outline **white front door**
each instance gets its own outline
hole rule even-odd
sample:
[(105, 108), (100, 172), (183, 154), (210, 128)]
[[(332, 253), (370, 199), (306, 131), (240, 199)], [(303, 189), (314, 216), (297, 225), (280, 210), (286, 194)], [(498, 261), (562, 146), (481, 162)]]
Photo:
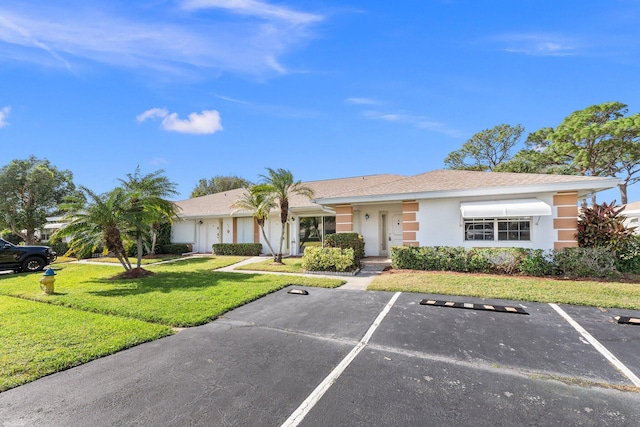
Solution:
[(390, 221), (391, 223), (389, 229), (390, 229), (389, 238), (389, 247), (396, 246), (403, 246), (403, 235), (402, 212), (390, 213)]

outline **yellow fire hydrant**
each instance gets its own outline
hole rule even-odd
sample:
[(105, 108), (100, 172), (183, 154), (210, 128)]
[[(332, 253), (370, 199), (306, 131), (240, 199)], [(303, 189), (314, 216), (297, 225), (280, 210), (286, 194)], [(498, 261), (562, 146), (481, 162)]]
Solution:
[(54, 269), (48, 268), (45, 272), (43, 276), (40, 280), (40, 287), (45, 293), (49, 295), (54, 293), (55, 274)]

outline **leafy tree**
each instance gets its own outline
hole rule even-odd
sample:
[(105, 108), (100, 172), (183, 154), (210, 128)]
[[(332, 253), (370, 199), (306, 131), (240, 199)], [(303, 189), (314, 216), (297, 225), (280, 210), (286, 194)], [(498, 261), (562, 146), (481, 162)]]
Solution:
[(163, 175), (165, 171), (161, 170), (142, 176), (138, 166), (133, 174), (127, 174), (127, 180), (119, 179), (127, 197), (123, 216), (129, 226), (137, 245), (137, 269), (141, 268), (141, 262), (143, 254), (143, 239), (149, 234), (154, 243), (162, 222), (171, 221), (177, 213), (177, 208), (175, 204), (165, 198), (177, 194), (176, 185)]
[(620, 191), (622, 204), (627, 204), (628, 200), (627, 193), (628, 186), (640, 181), (640, 114), (636, 114), (628, 117), (621, 117), (606, 124), (606, 130), (610, 133), (612, 142), (612, 151), (607, 171), (610, 175), (618, 177), (621, 181), (618, 186)]
[(58, 205), (67, 196), (75, 192), (75, 186), (72, 181), (73, 177), (69, 170), (60, 170), (45, 159), (41, 160), (31, 155), (27, 160), (14, 160), (0, 169), (0, 223), (10, 229), (14, 234), (18, 235), (28, 244), (33, 244), (36, 240), (35, 231), (42, 228), (46, 222), (46, 217), (56, 212)]
[(242, 195), (230, 206), (235, 209), (233, 213), (235, 213), (242, 210), (251, 212), (251, 214), (255, 219), (260, 228), (263, 237), (272, 255), (275, 259), (275, 253), (269, 240), (264, 230), (265, 221), (267, 220), (271, 210), (277, 206), (273, 196), (267, 193), (261, 193), (257, 191), (255, 186), (246, 188)]
[(84, 197), (77, 197), (63, 205), (67, 212), (64, 219), (69, 223), (55, 233), (55, 238), (69, 237), (69, 251), (78, 254), (94, 252), (97, 248), (101, 247), (113, 253), (127, 271), (133, 269), (128, 259), (123, 241), (128, 224), (124, 218), (128, 200), (126, 192), (121, 188), (117, 188), (108, 193), (98, 195), (87, 188), (81, 186)]
[(285, 230), (289, 212), (289, 198), (293, 195), (302, 195), (310, 198), (313, 197), (313, 191), (310, 187), (305, 186), (299, 181), (295, 181), (291, 172), (281, 168), (275, 170), (267, 167), (268, 175), (259, 175), (263, 181), (263, 184), (256, 186), (255, 191), (263, 194), (267, 194), (277, 200), (280, 210), (280, 219), (282, 224), (280, 242), (278, 253), (274, 258), (274, 262), (278, 263), (282, 263), (282, 251), (285, 235)]
[(444, 159), (445, 165), (448, 169), (486, 171), (492, 171), (499, 165), (509, 160), (511, 149), (515, 146), (524, 130), (523, 126), (517, 125), (513, 127), (507, 124), (501, 124), (493, 128), (484, 130), (476, 134), (470, 139), (458, 150), (452, 152)]
[(618, 102), (610, 102), (588, 107), (570, 114), (557, 128), (551, 130), (545, 129), (546, 138), (540, 140), (540, 146), (544, 148), (547, 154), (558, 164), (567, 164), (580, 175), (595, 176), (608, 175), (613, 161), (612, 154), (614, 150), (611, 122), (623, 116), (626, 112), (626, 105)]
[(200, 179), (197, 186), (194, 189), (191, 194), (191, 198), (227, 191), (240, 188), (248, 188), (253, 184), (243, 178), (236, 176), (226, 176), (218, 175), (208, 180), (206, 179)]

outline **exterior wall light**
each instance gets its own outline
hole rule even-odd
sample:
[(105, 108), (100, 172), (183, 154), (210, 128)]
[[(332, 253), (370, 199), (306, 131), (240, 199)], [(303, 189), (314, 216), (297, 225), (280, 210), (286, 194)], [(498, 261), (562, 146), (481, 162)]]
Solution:
[(370, 217), (368, 213), (366, 213), (365, 216), (365, 220), (368, 220)]

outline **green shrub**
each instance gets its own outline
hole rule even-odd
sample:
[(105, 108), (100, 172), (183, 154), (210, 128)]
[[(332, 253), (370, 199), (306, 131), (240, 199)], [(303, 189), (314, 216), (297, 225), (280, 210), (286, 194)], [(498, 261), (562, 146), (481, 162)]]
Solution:
[(302, 266), (305, 271), (332, 271), (343, 272), (355, 270), (354, 263), (355, 256), (352, 248), (343, 249), (326, 247), (324, 248), (311, 246), (306, 248), (302, 260)]
[(325, 236), (325, 247), (345, 249), (350, 248), (354, 250), (354, 267), (359, 267), (361, 259), (365, 256), (364, 247), (364, 241), (363, 237), (357, 233), (337, 233), (335, 234), (330, 234)]
[(19, 244), (24, 242), (23, 238), (20, 236), (14, 233), (9, 229), (5, 229), (0, 231), (0, 238), (2, 238), (7, 241), (15, 245), (19, 245)]
[(553, 259), (554, 255), (553, 251), (546, 251), (539, 249), (532, 249), (528, 250), (525, 250), (527, 254), (521, 261), (518, 267), (521, 274), (540, 277), (541, 276), (552, 275), (554, 268), (554, 264)]
[(262, 251), (262, 244), (258, 243), (222, 243), (212, 245), (214, 254), (219, 255), (249, 256), (259, 256)]
[(615, 254), (607, 248), (599, 247), (588, 248), (582, 247), (576, 248), (563, 248), (562, 250), (554, 252), (554, 272), (555, 274), (573, 278), (582, 277), (596, 277), (603, 278), (614, 277), (619, 274), (615, 266)]
[[(569, 277), (614, 277), (620, 272), (615, 266), (623, 261), (607, 248), (566, 248), (560, 251), (547, 251), (536, 249), (510, 248), (473, 248), (468, 250), (461, 247), (392, 247), (392, 268), (421, 270), (492, 273), (499, 274), (512, 274), (516, 273), (534, 276), (542, 276), (554, 274)], [(629, 248), (625, 265), (628, 270), (635, 268), (640, 271), (640, 241), (636, 239), (637, 245)]]
[(67, 253), (69, 249), (69, 247), (68, 243), (58, 241), (58, 242), (48, 244), (51, 248), (57, 255), (61, 256)]
[(640, 274), (640, 236), (635, 235), (619, 246), (615, 252), (616, 256), (616, 267), (620, 272), (625, 273)]
[(156, 253), (161, 254), (165, 254), (180, 255), (189, 252), (189, 246), (186, 244), (165, 244), (157, 247)]

